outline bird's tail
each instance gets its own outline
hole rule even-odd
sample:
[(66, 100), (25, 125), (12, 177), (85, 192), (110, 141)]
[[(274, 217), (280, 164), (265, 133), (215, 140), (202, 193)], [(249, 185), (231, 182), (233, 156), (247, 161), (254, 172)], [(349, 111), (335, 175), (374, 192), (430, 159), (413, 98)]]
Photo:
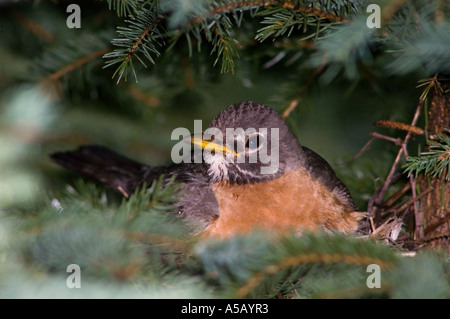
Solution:
[(96, 145), (90, 145), (88, 146), (83, 146), (73, 151), (51, 153), (50, 157), (53, 161), (62, 166), (79, 174), (89, 178), (110, 188), (120, 192), (127, 198), (141, 182), (146, 166), (116, 153), (104, 147)]

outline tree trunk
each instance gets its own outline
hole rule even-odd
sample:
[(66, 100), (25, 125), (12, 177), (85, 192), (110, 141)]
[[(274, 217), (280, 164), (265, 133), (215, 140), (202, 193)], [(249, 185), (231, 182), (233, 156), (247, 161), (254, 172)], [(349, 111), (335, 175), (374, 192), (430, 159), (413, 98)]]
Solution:
[[(440, 248), (446, 250), (450, 253), (450, 182), (445, 181), (445, 171), (440, 178), (434, 178), (423, 174), (419, 175), (416, 181), (420, 192), (432, 187), (432, 191), (422, 198), (419, 202), (417, 216), (415, 216), (416, 225), (415, 226), (415, 239), (424, 242), (430, 247)], [(446, 90), (450, 90), (450, 82), (441, 82), (443, 91), (430, 90), (431, 98), (430, 108), (428, 116), (429, 120), (428, 132), (429, 136), (445, 134), (449, 134), (444, 130), (450, 128), (450, 91), (445, 93)]]

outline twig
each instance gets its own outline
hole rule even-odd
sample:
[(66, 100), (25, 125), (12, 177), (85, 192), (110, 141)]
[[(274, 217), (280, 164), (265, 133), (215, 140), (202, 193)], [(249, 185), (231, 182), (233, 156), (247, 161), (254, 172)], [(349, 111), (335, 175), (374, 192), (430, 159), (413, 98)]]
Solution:
[(376, 132), (372, 132), (369, 134), (373, 137), (360, 149), (361, 150), (348, 161), (350, 161), (354, 160), (359, 157), (366, 152), (373, 141), (377, 138), (386, 140), (394, 143), (399, 146), (402, 145), (402, 140), (399, 138), (393, 138)]
[(350, 161), (354, 160), (359, 157), (367, 151), (371, 144), (376, 138), (377, 137), (372, 137), (360, 150), (359, 152), (350, 159)]
[(302, 98), (298, 97), (291, 101), (291, 102), (284, 112), (283, 111), (282, 118), (287, 118), (292, 111), (296, 108), (298, 104), (301, 99)]
[(127, 88), (128, 93), (135, 99), (139, 101), (152, 108), (159, 107), (161, 103), (160, 99), (158, 97), (150, 95), (140, 89), (135, 85), (129, 85)]
[(375, 223), (374, 225), (373, 217), (370, 217), (369, 219), (372, 232), (372, 233), (375, 232), (376, 228)]
[(26, 16), (21, 13), (17, 12), (16, 10), (12, 10), (10, 13), (13, 18), (14, 19), (21, 25), (32, 33), (40, 38), (44, 41), (48, 43), (54, 41), (55, 37), (55, 35), (51, 32), (46, 29), (41, 25), (35, 21)]
[[(412, 199), (414, 200), (413, 202), (413, 206), (415, 221), (415, 230), (414, 235), (415, 239), (417, 239), (416, 237), (422, 238), (423, 236), (423, 224), (421, 220), (419, 218), (419, 213), (417, 203), (416, 183), (416, 180), (412, 173), (409, 177), (409, 182), (411, 190)], [(408, 160), (408, 153), (407, 151), (406, 144), (402, 144), (402, 149), (405, 156), (405, 159)], [(413, 131), (409, 131), (410, 134)]]
[[(375, 202), (375, 201), (382, 189), (383, 185), (378, 188), (377, 188), (373, 194), (370, 198), (368, 202), (368, 216), (370, 217), (374, 217), (374, 214), (371, 213), (372, 210), (375, 205), (376, 204), (376, 206), (381, 207), (382, 205), (382, 203), (376, 203)], [(391, 183), (393, 184), (400, 179), (402, 175), (401, 173), (396, 173), (391, 179)]]
[(424, 191), (420, 194), (416, 196), (411, 198), (403, 203), (400, 204), (388, 210), (387, 211), (387, 212), (391, 212), (395, 214), (402, 211), (412, 204), (416, 203), (417, 201), (426, 195), (433, 190), (433, 187), (430, 187)]
[(267, 7), (274, 6), (280, 6), (286, 9), (301, 12), (310, 15), (312, 15), (319, 19), (325, 19), (341, 23), (346, 23), (349, 21), (347, 18), (343, 18), (333, 13), (320, 10), (309, 7), (302, 7), (296, 2), (287, 0), (283, 1), (277, 0), (242, 0), (229, 3), (227, 3), (221, 6), (217, 6), (213, 8), (205, 13), (198, 16), (193, 19), (188, 23), (188, 27), (191, 27), (210, 17), (214, 17), (216, 15), (225, 13), (240, 8), (249, 8), (255, 6)]
[(291, 102), (287, 109), (283, 112), (282, 117), (284, 119), (286, 119), (289, 115), (297, 106), (301, 99), (301, 96), (306, 90), (313, 82), (313, 81), (321, 72), (325, 66), (325, 63), (322, 63), (314, 72), (308, 80), (306, 84), (305, 84), (300, 88), (298, 96), (294, 99)]
[(407, 192), (411, 189), (411, 184), (407, 183), (409, 184), (406, 184), (399, 190), (386, 200), (385, 205), (386, 207), (390, 207)]
[[(426, 86), (420, 97), (411, 125), (406, 125), (402, 124), (401, 126), (408, 131), (402, 143), (395, 160), (381, 188), (374, 193), (370, 198), (367, 211), (368, 211), (368, 216), (374, 216), (376, 212), (375, 206), (379, 207), (383, 200), (385, 194), (387, 190), (392, 183), (393, 177), (402, 155), (402, 153), (407, 161), (408, 158), (407, 145), (412, 134), (421, 133), (415, 129), (419, 115), (429, 91), (433, 88), (441, 90), (440, 84), (437, 80), (437, 73), (432, 78), (421, 82), (424, 82), (418, 86)], [(415, 239), (423, 237), (423, 224), (421, 216), (419, 216), (419, 210), (417, 204), (417, 199), (421, 198), (427, 192), (424, 192), (418, 196), (417, 195), (415, 187), (416, 182), (415, 177), (411, 175), (409, 178), (409, 182), (411, 190), (412, 199), (408, 203), (408, 205), (413, 204), (415, 223), (415, 228), (414, 237)], [(397, 122), (393, 122), (385, 123), (381, 123), (390, 125), (394, 123), (397, 128), (398, 124)]]
[(147, 26), (147, 27), (137, 40), (135, 42), (132, 48), (129, 50), (127, 55), (125, 59), (124, 60), (125, 62), (129, 62), (132, 58), (139, 47), (146, 37), (155, 27), (160, 21), (162, 19), (157, 19), (154, 23)]
[(126, 192), (121, 186), (118, 186), (117, 189), (119, 191), (128, 199), (129, 198), (129, 194), (127, 193)]
[(98, 50), (67, 65), (56, 72), (51, 74), (44, 79), (44, 82), (49, 81), (54, 81), (59, 79), (66, 74), (97, 58), (102, 56), (107, 52), (109, 51), (109, 48), (105, 48), (107, 49)]
[(419, 238), (423, 238), (423, 224), (421, 220), (419, 218), (419, 212), (417, 204), (417, 199), (422, 195), (421, 193), (418, 197), (416, 191), (416, 180), (412, 173), (409, 178), (409, 179), (411, 185), (411, 189), (412, 199), (414, 199), (413, 206), (414, 213), (415, 219), (415, 231), (414, 236), (416, 240), (417, 234), (419, 234)]
[[(372, 203), (377, 205), (382, 202), (382, 200), (389, 186), (390, 186), (395, 172), (402, 155), (406, 151), (406, 146), (413, 133), (409, 130), (405, 138), (402, 143), (402, 146), (398, 152), (395, 160), (383, 185), (378, 193), (374, 193)], [(421, 110), (424, 103), (424, 99), (420, 99), (418, 104), (412, 121), (410, 126), (415, 126), (418, 120), (419, 115)], [(374, 216), (373, 206), (368, 206), (368, 212), (369, 216)], [(407, 156), (407, 154), (404, 155)]]
[(386, 140), (394, 143), (395, 145), (402, 146), (403, 141), (399, 138), (394, 138), (381, 134), (380, 134), (376, 132), (373, 132), (369, 134), (373, 136), (373, 137), (381, 139), (385, 139)]

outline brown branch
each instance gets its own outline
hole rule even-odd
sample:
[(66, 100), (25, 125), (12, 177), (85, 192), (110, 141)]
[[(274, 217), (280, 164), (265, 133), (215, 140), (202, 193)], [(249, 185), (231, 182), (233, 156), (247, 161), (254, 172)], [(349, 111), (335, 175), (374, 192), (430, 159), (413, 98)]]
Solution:
[(282, 115), (282, 118), (287, 118), (292, 111), (296, 108), (301, 99), (302, 98), (298, 97), (296, 98), (290, 102), (289, 106), (285, 110)]
[(194, 242), (194, 240), (184, 239), (175, 238), (167, 235), (161, 234), (153, 234), (142, 231), (136, 230), (123, 230), (121, 231), (119, 230), (114, 232), (119, 234), (123, 237), (133, 241), (140, 242), (157, 245), (162, 245), (169, 246), (175, 249), (178, 249), (184, 251), (188, 250)]
[(400, 204), (392, 208), (387, 210), (387, 212), (392, 212), (395, 214), (404, 210), (409, 206), (415, 203), (420, 199), (432, 191), (434, 189), (431, 187), (427, 189), (420, 194), (416, 196), (411, 198), (403, 203)]
[(305, 84), (300, 88), (298, 96), (290, 102), (290, 104), (285, 110), (282, 115), (282, 119), (286, 119), (292, 111), (296, 108), (298, 104), (301, 100), (301, 96), (313, 82), (316, 77), (320, 74), (325, 66), (325, 63), (322, 63), (314, 72), (308, 80), (306, 84)]
[(372, 142), (377, 138), (373, 136), (358, 152), (358, 153), (353, 156), (349, 161), (355, 160), (355, 159), (359, 157), (367, 151), (372, 143)]
[(419, 212), (417, 199), (419, 199), (420, 198), (422, 194), (421, 193), (418, 197), (416, 191), (416, 181), (415, 177), (411, 174), (409, 178), (409, 182), (411, 186), (411, 192), (413, 201), (414, 199), (413, 206), (414, 213), (415, 219), (416, 228), (415, 231), (415, 238), (417, 234), (419, 231), (421, 235), (418, 237), (422, 238), (423, 236), (423, 224), (419, 219)]
[[(408, 143), (410, 138), (411, 138), (412, 132), (409, 130), (398, 152), (395, 160), (384, 182), (382, 187), (379, 192), (374, 193), (374, 194), (369, 202), (368, 212), (369, 216), (374, 216), (373, 205), (377, 205), (381, 203), (384, 196), (389, 186), (390, 186), (395, 172), (402, 155), (405, 152), (407, 143)], [(424, 99), (420, 99), (418, 104), (412, 121), (410, 126), (415, 126), (418, 120), (419, 115), (424, 103)], [(404, 155), (407, 156), (407, 154)]]
[(46, 29), (41, 25), (35, 21), (15, 10), (11, 10), (10, 15), (22, 26), (41, 39), (46, 42), (50, 42), (54, 41), (55, 37), (54, 34)]
[(405, 184), (401, 189), (396, 192), (390, 197), (386, 200), (385, 205), (386, 207), (390, 207), (405, 194), (411, 189), (411, 184), (407, 183), (409, 184)]
[(276, 6), (280, 6), (287, 9), (304, 13), (310, 15), (312, 15), (318, 18), (343, 23), (347, 23), (349, 19), (344, 18), (332, 13), (309, 7), (302, 7), (297, 3), (293, 1), (269, 0), (241, 0), (229, 4), (225, 4), (222, 6), (218, 6), (212, 9), (206, 13), (199, 16), (195, 18), (188, 23), (188, 27), (191, 27), (208, 18), (209, 17), (219, 14), (223, 14), (231, 10), (248, 7), (256, 6), (265, 7)]
[(283, 7), (311, 15), (315, 16), (322, 19), (325, 19), (342, 23), (347, 23), (348, 19), (347, 18), (343, 18), (332, 13), (327, 12), (316, 9), (310, 8), (303, 8), (297, 5), (296, 3), (294, 6), (289, 6), (287, 2), (283, 4)]
[(162, 19), (157, 19), (154, 24), (150, 24), (144, 31), (141, 35), (136, 41), (133, 46), (128, 52), (128, 54), (124, 60), (126, 62), (130, 61), (133, 56), (138, 48), (139, 46), (145, 38), (154, 28), (160, 21)]
[(298, 266), (303, 264), (318, 263), (344, 263), (354, 265), (366, 265), (374, 263), (379, 265), (385, 269), (391, 268), (393, 264), (375, 257), (358, 255), (344, 254), (320, 253), (307, 253), (296, 256), (289, 256), (283, 259), (277, 264), (268, 266), (263, 270), (258, 272), (251, 278), (240, 288), (238, 289), (237, 294), (240, 298), (246, 296), (265, 279), (269, 276), (275, 274), (280, 271), (294, 266)]
[(59, 79), (66, 74), (76, 69), (97, 58), (102, 56), (110, 50), (110, 48), (100, 50), (96, 51), (69, 64), (57, 71), (53, 73), (48, 76), (43, 80), (44, 82), (51, 81), (55, 81)]
[[(369, 200), (368, 209), (368, 213), (370, 217), (377, 217), (376, 212), (381, 206), (384, 196), (387, 190), (392, 183), (393, 177), (399, 163), (401, 156), (404, 155), (405, 159), (408, 159), (407, 145), (409, 140), (413, 134), (420, 133), (417, 129), (416, 125), (419, 115), (429, 91), (433, 88), (437, 91), (443, 91), (437, 79), (437, 74), (432, 78), (420, 82), (424, 82), (418, 86), (426, 86), (420, 97), (411, 125), (407, 125), (402, 123), (388, 121), (381, 122), (382, 126), (394, 127), (396, 128), (405, 129), (408, 131), (401, 145), (396, 158), (381, 188), (374, 193)], [(418, 196), (416, 192), (416, 178), (410, 174), (409, 181), (412, 198), (408, 201), (400, 206), (394, 208), (390, 210), (396, 213), (405, 209), (409, 206), (413, 204), (415, 226), (414, 233), (414, 239), (416, 240), (424, 237), (424, 226), (423, 217), (420, 213), (418, 205), (418, 200), (432, 190), (429, 188)]]
[(150, 95), (140, 89), (135, 85), (129, 85), (127, 88), (128, 93), (135, 99), (138, 101), (142, 102), (146, 105), (152, 108), (159, 107), (161, 103), (160, 99), (158, 97)]
[(373, 137), (386, 140), (392, 142), (396, 145), (398, 146), (402, 146), (403, 141), (399, 138), (394, 138), (381, 134), (380, 134), (376, 132), (373, 132), (369, 134), (373, 136)]
[(402, 141), (402, 140), (398, 138), (394, 138), (384, 135), (380, 134), (376, 132), (372, 132), (369, 134), (373, 137), (358, 151), (358, 153), (353, 156), (349, 161), (355, 160), (355, 159), (359, 157), (367, 151), (374, 140), (378, 138), (379, 139), (384, 139), (391, 142), (395, 143), (397, 145), (401, 145)]

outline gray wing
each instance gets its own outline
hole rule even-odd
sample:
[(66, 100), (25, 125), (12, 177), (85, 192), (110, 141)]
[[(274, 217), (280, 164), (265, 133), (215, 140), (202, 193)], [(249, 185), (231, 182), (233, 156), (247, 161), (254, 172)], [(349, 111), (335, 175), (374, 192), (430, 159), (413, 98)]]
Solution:
[(218, 202), (210, 186), (206, 177), (206, 169), (202, 163), (186, 163), (173, 165), (166, 167), (148, 167), (142, 182), (146, 181), (149, 186), (154, 179), (162, 175), (166, 181), (175, 175), (175, 181), (180, 183), (180, 200), (176, 205), (178, 209), (177, 213), (186, 220), (199, 231), (208, 226), (218, 217), (219, 213)]
[(306, 147), (302, 146), (302, 149), (304, 157), (304, 166), (310, 174), (324, 185), (350, 210), (355, 210), (356, 208), (350, 193), (347, 187), (343, 183), (336, 175), (334, 171), (330, 165), (319, 155), (313, 151)]
[(202, 164), (190, 163), (158, 167), (151, 167), (137, 162), (99, 145), (87, 145), (72, 151), (52, 153), (50, 157), (53, 161), (62, 166), (123, 194), (127, 197), (133, 193), (137, 187), (141, 187), (144, 182), (149, 186), (162, 175), (165, 183), (175, 175), (175, 180), (180, 183), (180, 200), (176, 205), (178, 209), (173, 213), (178, 213), (191, 222), (193, 226), (206, 227), (218, 216), (218, 204), (214, 194), (207, 181), (205, 168)]

